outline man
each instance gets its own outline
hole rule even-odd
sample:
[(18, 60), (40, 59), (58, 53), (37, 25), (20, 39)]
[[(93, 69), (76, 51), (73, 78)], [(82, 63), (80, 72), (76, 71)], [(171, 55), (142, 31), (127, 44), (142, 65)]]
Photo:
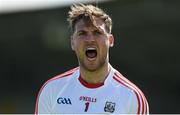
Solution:
[(138, 88), (132, 83), (124, 77), (116, 70), (110, 65), (109, 60), (109, 48), (113, 47), (114, 41), (113, 35), (111, 33), (112, 23), (111, 18), (100, 9), (94, 6), (90, 5), (85, 5), (81, 4), (72, 6), (69, 12), (69, 16), (68, 20), (73, 33), (71, 37), (71, 46), (73, 51), (75, 51), (79, 63), (79, 67), (73, 69), (55, 77), (47, 81), (42, 87), (39, 93), (36, 104), (36, 108), (35, 113), (38, 114), (82, 114), (80, 113), (96, 114), (100, 113), (104, 114), (108, 113), (115, 114), (148, 114), (149, 112), (148, 104), (144, 95), (139, 88)]

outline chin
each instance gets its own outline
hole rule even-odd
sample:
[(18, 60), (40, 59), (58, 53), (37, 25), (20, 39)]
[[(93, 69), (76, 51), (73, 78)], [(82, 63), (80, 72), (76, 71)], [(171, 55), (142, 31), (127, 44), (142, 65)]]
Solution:
[(96, 60), (93, 62), (94, 61), (91, 62), (87, 60), (80, 60), (82, 61), (78, 61), (80, 62), (80, 66), (84, 68), (85, 70), (90, 72), (94, 72), (102, 68), (103, 68), (104, 64), (105, 66), (106, 61), (101, 61), (103, 60), (99, 61), (101, 60)]
[(90, 64), (92, 65), (86, 64), (88, 65), (84, 64), (82, 65), (84, 69), (90, 72), (94, 72), (102, 68), (104, 64)]
[(99, 66), (95, 64), (90, 64), (82, 63), (80, 64), (83, 69), (84, 67), (84, 70), (92, 72), (96, 71), (99, 67)]

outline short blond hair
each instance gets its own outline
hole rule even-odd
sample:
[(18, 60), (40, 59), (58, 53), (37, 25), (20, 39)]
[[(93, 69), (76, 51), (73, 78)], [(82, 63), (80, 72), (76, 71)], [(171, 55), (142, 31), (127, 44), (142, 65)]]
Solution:
[(68, 16), (69, 15), (67, 20), (68, 20), (70, 28), (73, 30), (71, 31), (74, 31), (74, 27), (78, 20), (79, 21), (81, 19), (85, 19), (83, 18), (88, 17), (94, 26), (98, 28), (94, 19), (95, 17), (101, 19), (103, 22), (104, 20), (104, 22), (106, 26), (106, 31), (109, 33), (111, 33), (112, 27), (112, 21), (109, 15), (108, 15), (101, 9), (92, 5), (88, 5), (80, 4), (77, 5), (75, 4), (71, 6), (71, 10), (68, 12)]

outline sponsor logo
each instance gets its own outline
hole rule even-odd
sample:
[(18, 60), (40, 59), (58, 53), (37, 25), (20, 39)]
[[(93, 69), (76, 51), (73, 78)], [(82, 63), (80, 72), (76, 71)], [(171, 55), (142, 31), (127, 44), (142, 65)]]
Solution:
[(57, 103), (60, 104), (71, 104), (72, 105), (70, 98), (66, 98), (60, 97), (57, 99)]
[(81, 101), (92, 102), (96, 102), (98, 100), (95, 98), (84, 96), (80, 96), (79, 99)]
[(115, 103), (111, 102), (109, 102), (107, 101), (104, 108), (104, 111), (107, 112), (113, 113), (115, 110)]

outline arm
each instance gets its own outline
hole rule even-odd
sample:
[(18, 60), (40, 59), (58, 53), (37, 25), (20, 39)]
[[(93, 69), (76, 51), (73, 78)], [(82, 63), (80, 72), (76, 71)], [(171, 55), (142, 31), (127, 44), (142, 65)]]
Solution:
[(134, 93), (132, 93), (130, 104), (130, 111), (128, 111), (132, 114), (149, 114), (149, 106), (147, 101), (143, 93), (139, 90), (139, 91), (136, 92), (135, 90)]
[(51, 106), (50, 103), (51, 105), (50, 95), (51, 93), (48, 86), (46, 86), (46, 83), (45, 83), (40, 90), (38, 94), (38, 96), (36, 102), (35, 114), (50, 114), (51, 112)]

